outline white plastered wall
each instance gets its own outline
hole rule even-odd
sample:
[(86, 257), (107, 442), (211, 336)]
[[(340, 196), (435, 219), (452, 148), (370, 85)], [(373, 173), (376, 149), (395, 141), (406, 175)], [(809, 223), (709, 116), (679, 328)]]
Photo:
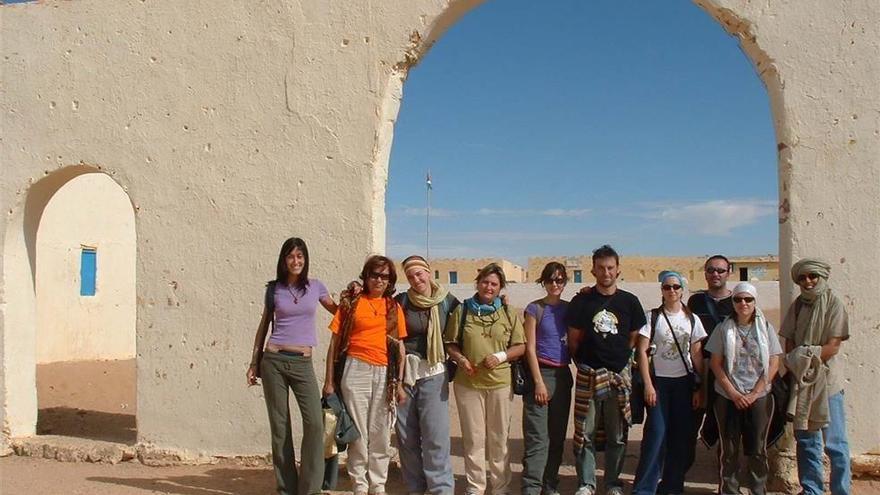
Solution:
[[(268, 451), (267, 426), (260, 391), (242, 385), (253, 333), (259, 315), (262, 283), (271, 277), (279, 244), (293, 234), (309, 241), (313, 273), (336, 291), (355, 274), (367, 253), (384, 250), (384, 191), (394, 123), (405, 74), (439, 36), (478, 1), (402, 0), (380, 2), (268, 1), (258, 3), (226, 1), (205, 2), (81, 0), (3, 6), (2, 143), (2, 204), (9, 226), (16, 222), (30, 184), (55, 168), (82, 162), (102, 167), (124, 186), (135, 204), (138, 229), (138, 433), (141, 443), (197, 454), (244, 454)], [(700, 0), (699, 5), (740, 41), (767, 87), (780, 149), (780, 256), (783, 269), (801, 255), (818, 255), (833, 261), (833, 283), (850, 310), (854, 338), (843, 347), (851, 393), (847, 396), (854, 453), (880, 449), (880, 424), (871, 420), (876, 409), (867, 393), (879, 377), (880, 307), (874, 302), (880, 291), (880, 231), (876, 198), (880, 196), (880, 96), (877, 89), (880, 14), (871, 0), (775, 2)], [(14, 251), (3, 251), (3, 359), (19, 344), (27, 309), (9, 309), (22, 258)], [(23, 424), (12, 382), (4, 361), (2, 386), (6, 403), (4, 425)], [(17, 246), (17, 231), (6, 228), (4, 246)], [(783, 306), (790, 301), (791, 283), (783, 281)]]
[[(36, 246), (36, 281), (37, 363), (84, 360), (129, 359), (135, 357), (135, 267), (136, 241), (133, 210), (125, 192), (106, 174), (95, 173), (78, 176), (67, 183), (53, 195), (43, 212), (38, 228)], [(94, 296), (81, 296), (80, 291), (80, 267), (82, 246), (94, 247), (97, 253), (96, 290)]]

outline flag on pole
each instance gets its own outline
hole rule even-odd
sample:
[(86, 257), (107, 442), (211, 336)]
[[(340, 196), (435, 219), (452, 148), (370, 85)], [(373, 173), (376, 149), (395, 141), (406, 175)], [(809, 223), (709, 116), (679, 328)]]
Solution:
[(431, 178), (430, 171), (428, 171), (426, 177), (426, 185), (429, 190), (433, 189), (432, 188), (432, 182)]

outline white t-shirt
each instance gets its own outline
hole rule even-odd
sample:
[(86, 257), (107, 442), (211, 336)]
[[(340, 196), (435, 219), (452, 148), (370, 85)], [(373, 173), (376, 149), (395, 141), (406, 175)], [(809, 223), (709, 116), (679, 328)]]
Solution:
[[(674, 378), (686, 376), (687, 372), (682, 361), (665, 319), (662, 313), (657, 318), (654, 340), (657, 350), (653, 357), (654, 372), (656, 376)], [(673, 331), (690, 369), (694, 369), (690, 354), (690, 345), (698, 342), (706, 338), (707, 334), (699, 318), (695, 316), (692, 330), (691, 321), (684, 311), (676, 313), (666, 313), (673, 327)], [(646, 316), (647, 323), (638, 331), (640, 335), (650, 338), (651, 334), (651, 312), (647, 311)]]

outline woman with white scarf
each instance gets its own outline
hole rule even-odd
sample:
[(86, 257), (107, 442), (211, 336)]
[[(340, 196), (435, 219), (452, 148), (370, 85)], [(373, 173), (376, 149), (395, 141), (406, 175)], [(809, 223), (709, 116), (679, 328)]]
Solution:
[(404, 344), (406, 351), (406, 363), (402, 396), (398, 398), (397, 413), (397, 431), (402, 474), (409, 493), (450, 494), (454, 492), (454, 480), (451, 466), (448, 403), (449, 391), (442, 331), (450, 314), (460, 303), (449, 291), (432, 280), (432, 273), (426, 260), (420, 256), (410, 256), (403, 261), (402, 266), (410, 286), (408, 290), (395, 298), (404, 310), (407, 332)]
[(751, 283), (741, 282), (732, 290), (735, 313), (720, 323), (712, 333), (706, 347), (711, 354), (710, 366), (716, 378), (714, 386), (719, 395), (714, 404), (721, 439), (719, 456), (721, 465), (720, 494), (740, 494), (738, 478), (740, 445), (742, 445), (747, 461), (748, 484), (752, 494), (765, 495), (769, 470), (766, 443), (774, 407), (773, 396), (769, 394), (773, 378), (777, 372), (782, 351), (776, 332), (757, 307), (757, 290)]

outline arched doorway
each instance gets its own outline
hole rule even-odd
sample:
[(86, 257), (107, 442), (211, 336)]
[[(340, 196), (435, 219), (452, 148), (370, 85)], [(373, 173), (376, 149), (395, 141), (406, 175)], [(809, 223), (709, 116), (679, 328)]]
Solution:
[[(513, 218), (504, 237), (497, 236), (499, 227), (486, 229), (486, 238), (494, 238), (498, 249), (508, 248), (525, 238), (517, 232), (517, 229), (530, 229), (537, 230), (552, 221), (557, 221), (560, 216), (569, 212), (573, 215), (580, 215), (583, 208), (595, 208), (593, 204), (588, 205), (566, 204), (537, 204), (521, 191), (510, 188), (510, 184), (499, 182), (493, 185), (489, 172), (500, 174), (513, 174), (520, 173), (524, 176), (522, 188), (529, 188), (540, 194), (559, 194), (562, 190), (567, 197), (574, 197), (577, 192), (574, 187), (566, 189), (565, 185), (586, 177), (589, 172), (581, 171), (576, 175), (571, 173), (565, 174), (561, 177), (552, 177), (552, 164), (537, 163), (531, 175), (517, 169), (509, 170), (497, 164), (488, 165), (483, 170), (479, 169), (484, 163), (471, 163), (470, 168), (466, 172), (451, 176), (447, 182), (451, 187), (466, 188), (468, 179), (477, 184), (492, 184), (497, 190), (485, 193), (492, 196), (493, 202), (509, 193), (508, 203), (496, 205), (496, 209), (486, 208), (487, 213), (500, 217), (508, 216)], [(703, 8), (714, 20), (722, 24), (727, 31), (738, 38), (739, 46), (749, 58), (747, 62), (737, 65), (736, 69), (752, 79), (748, 81), (755, 86), (759, 86), (748, 63), (754, 64), (760, 79), (764, 84), (765, 88), (757, 88), (760, 95), (761, 115), (764, 119), (762, 129), (764, 133), (761, 144), (765, 153), (760, 164), (771, 178), (768, 182), (766, 175), (761, 177), (769, 190), (766, 200), (759, 203), (760, 214), (766, 219), (770, 219), (768, 230), (773, 232), (771, 248), (775, 252), (777, 247), (788, 242), (787, 237), (788, 233), (784, 227), (776, 227), (776, 210), (775, 206), (778, 190), (773, 176), (778, 172), (781, 181), (786, 170), (772, 166), (778, 162), (774, 152), (775, 144), (773, 130), (779, 131), (781, 119), (777, 96), (778, 83), (774, 69), (767, 64), (768, 59), (757, 46), (753, 37), (749, 36), (749, 26), (737, 20), (730, 12), (714, 7), (707, 2), (696, 2), (698, 6)], [(460, 68), (453, 68), (445, 67), (439, 70), (427, 70), (443, 82), (437, 85), (455, 88), (460, 93), (444, 103), (437, 104), (431, 109), (435, 112), (430, 115), (431, 123), (441, 130), (455, 129), (459, 131), (462, 126), (455, 123), (456, 119), (467, 120), (469, 116), (464, 111), (468, 105), (479, 107), (481, 100), (466, 90), (461, 91), (461, 86), (468, 85), (484, 85), (497, 94), (504, 95), (498, 98), (507, 98), (511, 105), (522, 106), (529, 105), (506, 93), (503, 87), (504, 81), (499, 86), (497, 81), (490, 81), (477, 71), (469, 70), (474, 68), (462, 63)], [(391, 126), (385, 123), (391, 121), (398, 115), (398, 108), (403, 91), (403, 83), (411, 75), (409, 63), (418, 61), (427, 65), (431, 64), (430, 54), (423, 63), (420, 59), (425, 56), (428, 49), (436, 50), (441, 47), (430, 48), (444, 35), (446, 30), (456, 23), (466, 13), (481, 3), (464, 1), (451, 4), (436, 20), (427, 31), (428, 36), (414, 40), (412, 56), (400, 65), (401, 73), (391, 77), (389, 90), (383, 108), (387, 113), (382, 115), (383, 130), (387, 130)], [(705, 199), (704, 204), (694, 207), (686, 208), (684, 212), (677, 212), (672, 208), (662, 209), (664, 213), (669, 212), (696, 222), (709, 223), (715, 221), (718, 225), (722, 213), (727, 209), (738, 211), (741, 216), (747, 211), (726, 203), (714, 203), (708, 200), (714, 199), (723, 199), (732, 193), (725, 190), (724, 182), (729, 175), (737, 173), (735, 163), (724, 166), (714, 164), (706, 164), (707, 180), (715, 183), (719, 187), (710, 186), (698, 193), (703, 195), (701, 199)], [(520, 15), (518, 20), (505, 25), (510, 30), (504, 31), (489, 22), (480, 25), (478, 29), (482, 29), (491, 34), (475, 42), (476, 37), (469, 38), (466, 42), (458, 41), (458, 46), (465, 47), (462, 51), (469, 49), (484, 56), (474, 56), (487, 66), (493, 65), (495, 55), (504, 49), (499, 47), (509, 42), (505, 36), (513, 35), (508, 31), (514, 31), (521, 27), (514, 22), (520, 22), (524, 25), (516, 35), (521, 35), (522, 39), (529, 40), (523, 45), (538, 44), (535, 40), (535, 32), (529, 29), (533, 22), (537, 24), (543, 22), (547, 24), (546, 19), (538, 19), (537, 16)], [(556, 40), (562, 55), (547, 51), (554, 49), (545, 47), (531, 51), (523, 50), (519, 56), (524, 59), (523, 64), (528, 65), (536, 58), (542, 57), (542, 53), (552, 53), (549, 58), (566, 59), (561, 61), (558, 71), (552, 72), (554, 68), (533, 69), (537, 74), (552, 74), (559, 78), (565, 78), (567, 74), (565, 65), (568, 61), (568, 52), (579, 50), (577, 43), (594, 45), (602, 42), (591, 39), (570, 38), (566, 40)], [(458, 231), (467, 230), (478, 218), (482, 209), (488, 205), (476, 204), (477, 193), (472, 189), (466, 196), (473, 199), (474, 205), (470, 208), (460, 206), (443, 209), (445, 205), (433, 204), (435, 208), (441, 209), (442, 215), (450, 219), (449, 223)], [(643, 184), (637, 184), (639, 178), (627, 177), (625, 170), (621, 171), (618, 163), (604, 165), (616, 168), (607, 177), (603, 177), (603, 183), (610, 185), (609, 189), (618, 186), (644, 190), (663, 187), (661, 174), (657, 174), (653, 179), (649, 176), (643, 178)], [(425, 252), (424, 245), (425, 236), (424, 232), (425, 212), (423, 208), (412, 208), (413, 212), (418, 211), (419, 221), (422, 225), (412, 227), (414, 235), (400, 244), (403, 249), (398, 246), (391, 246), (390, 252), (397, 257), (402, 257), (408, 254)], [(450, 240), (448, 248), (453, 254), (446, 255), (440, 254), (438, 258), (454, 257), (477, 258), (490, 255), (486, 252), (480, 252), (466, 253), (463, 248), (469, 248), (466, 242), (468, 236), (461, 236), (457, 239)], [(452, 139), (446, 143), (446, 149), (450, 151), (449, 155), (462, 155), (466, 153), (461, 150), (469, 144), (467, 140), (480, 142), (480, 137), (477, 133), (459, 132), (456, 139)], [(584, 242), (583, 251), (570, 254), (588, 254), (590, 249), (597, 247), (604, 242), (610, 242), (617, 247), (618, 242), (615, 242), (613, 229), (594, 229), (602, 235), (597, 239), (593, 236), (581, 236), (587, 239), (593, 238)], [(422, 152), (424, 159), (405, 159), (401, 162), (410, 168), (414, 164), (421, 164), (439, 156), (435, 149), (423, 149), (431, 146), (413, 146)], [(706, 254), (729, 251), (733, 250), (731, 243), (718, 239), (715, 245), (709, 244), (705, 251), (686, 253), (695, 257), (700, 254)], [(710, 485), (714, 482), (714, 473), (708, 463), (709, 456), (703, 456), (702, 476), (695, 481)], [(486, 112), (497, 118), (500, 123), (493, 126), (484, 127), (486, 133), (497, 133), (499, 128), (505, 129), (509, 116), (498, 116), (490, 109)], [(517, 445), (522, 445), (517, 436), (520, 430), (514, 418), (511, 432), (513, 459), (518, 459)], [(764, 89), (769, 90), (772, 116), (774, 118), (773, 127), (767, 125), (767, 104), (766, 97), (763, 93)], [(628, 147), (639, 147), (640, 143), (646, 141), (638, 136), (634, 136), (632, 141), (621, 140), (620, 149)], [(440, 140), (440, 136), (435, 135), (429, 128), (409, 133), (409, 135), (429, 136), (429, 140)], [(510, 68), (516, 63), (506, 59), (501, 63), (508, 62), (502, 69), (507, 77), (514, 79), (519, 76)], [(564, 238), (570, 232), (540, 232), (547, 239), (552, 240)], [(416, 184), (422, 184), (425, 179), (423, 168), (410, 175), (422, 176), (408, 182), (408, 188)], [(435, 277), (444, 283), (454, 284), (452, 274), (456, 271), (449, 271), (450, 276), (446, 278), (445, 273), (442, 269)], [(701, 270), (703, 258), (694, 264), (698, 267), (692, 274), (690, 278), (699, 277), (701, 283), (703, 276)], [(536, 129), (542, 127), (544, 121), (539, 120), (537, 124), (530, 128), (528, 122), (524, 122), (520, 129), (531, 129), (531, 133), (537, 133)], [(521, 305), (542, 295), (530, 293), (528, 297), (523, 297), (513, 305)], [(531, 141), (532, 137), (528, 132), (522, 132), (509, 141), (524, 140)], [(597, 70), (628, 70), (612, 66), (597, 64)], [(650, 295), (659, 299), (656, 283), (651, 283)], [(650, 75), (637, 85), (645, 87), (651, 86), (652, 82)], [(669, 26), (668, 19), (663, 20), (651, 19), (658, 26)], [(559, 112), (566, 117), (570, 115), (571, 109), (559, 105), (554, 108), (565, 108)], [(495, 148), (490, 144), (485, 147), (497, 150), (496, 154), (503, 154), (509, 150), (499, 147)], [(378, 141), (380, 145), (390, 145), (390, 134), (384, 140), (380, 137)], [(441, 173), (436, 173), (433, 178), (432, 186), (436, 189), (439, 185), (438, 177)], [(652, 134), (659, 135), (668, 129), (661, 127), (656, 127)], [(778, 297), (775, 297), (776, 301), (773, 305), (778, 320), (779, 308)], [(674, 187), (679, 186), (678, 180), (673, 180), (664, 185)], [(703, 15), (695, 7), (686, 5), (677, 9), (690, 8), (698, 14)], [(686, 187), (681, 191), (682, 195), (692, 194), (694, 191)], [(659, 239), (663, 232), (644, 232), (640, 235), (649, 235), (656, 234)], [(674, 252), (663, 252), (663, 256), (672, 256), (686, 254)], [(588, 114), (579, 114), (581, 118), (571, 119), (573, 121), (589, 119)], [(515, 290), (509, 289), (508, 294), (512, 299), (516, 299)], [(653, 279), (660, 270), (652, 270), (648, 278)], [(493, 4), (492, 8), (495, 14), (501, 8), (499, 4)], [(432, 244), (431, 249), (433, 254), (438, 251), (443, 252), (442, 248), (435, 250), (436, 245)], [(547, 91), (561, 91), (558, 87), (552, 86)], [(692, 165), (691, 171), (697, 173), (703, 172)], [(637, 241), (642, 237), (636, 232), (632, 237)], [(724, 34), (716, 29), (717, 33), (712, 33), (722, 38)], [(488, 21), (488, 13), (481, 16), (483, 21)], [(556, 251), (553, 255), (558, 256), (567, 253)], [(684, 232), (680, 238), (687, 239), (688, 233)], [(657, 93), (655, 97), (662, 98), (662, 90)], [(602, 50), (609, 50), (608, 45), (598, 48)], [(736, 52), (735, 42), (728, 44), (733, 45), (732, 51)], [(654, 217), (655, 223), (660, 224), (660, 218)], [(639, 5), (638, 10), (650, 10)], [(576, 270), (573, 278), (577, 279), (579, 274)], [(619, 19), (615, 19), (615, 25), (619, 27)], [(468, 286), (465, 291), (472, 291), (472, 286)], [(666, 10), (666, 6), (657, 8), (657, 10)], [(389, 222), (390, 228), (394, 230), (393, 222)], [(517, 419), (518, 413), (514, 412), (513, 417)], [(618, 10), (616, 5), (609, 10)], [(570, 450), (565, 448), (566, 457)], [(601, 124), (605, 125), (608, 121), (603, 120)], [(621, 13), (621, 17), (626, 17), (626, 13)], [(519, 143), (511, 143), (514, 148)], [(717, 218), (713, 218), (713, 214), (719, 214)], [(675, 239), (672, 234), (667, 239)], [(463, 264), (471, 260), (461, 260)], [(486, 46), (491, 46), (495, 49), (487, 49)], [(620, 183), (630, 180), (626, 185)], [(488, 6), (479, 8), (488, 10)], [(613, 205), (619, 208), (621, 203)], [(724, 235), (729, 235), (729, 231), (725, 231)], [(714, 24), (710, 21), (703, 24)], [(476, 154), (472, 149), (467, 151)], [(532, 218), (521, 218), (528, 215)], [(413, 206), (421, 206), (419, 202)], [(516, 45), (522, 50), (522, 45)], [(407, 136), (402, 133), (397, 136)], [(727, 169), (735, 170), (729, 173)], [(462, 218), (468, 219), (463, 223)], [(578, 58), (572, 54), (571, 58)], [(602, 77), (602, 73), (595, 76)], [(395, 162), (393, 156), (390, 161)], [(709, 26), (714, 29), (718, 26)], [(681, 168), (688, 169), (687, 165)], [(735, 226), (736, 222), (729, 223)], [(447, 120), (448, 115), (453, 115)], [(632, 252), (632, 247), (627, 249)], [(680, 30), (683, 26), (677, 26)], [(496, 226), (502, 222), (496, 222)], [(589, 49), (583, 48), (584, 52)], [(469, 276), (466, 280), (471, 281)], [(388, 154), (392, 155), (389, 149)], [(386, 198), (391, 199), (390, 195)]]
[(4, 274), (12, 306), (8, 307), (5, 331), (4, 359), (5, 369), (6, 420), (12, 437), (30, 436), (34, 433), (64, 435), (131, 443), (135, 442), (135, 268), (136, 240), (134, 210), (126, 192), (108, 175), (93, 167), (81, 165), (56, 170), (29, 187), (18, 208), (11, 210), (4, 253)]

